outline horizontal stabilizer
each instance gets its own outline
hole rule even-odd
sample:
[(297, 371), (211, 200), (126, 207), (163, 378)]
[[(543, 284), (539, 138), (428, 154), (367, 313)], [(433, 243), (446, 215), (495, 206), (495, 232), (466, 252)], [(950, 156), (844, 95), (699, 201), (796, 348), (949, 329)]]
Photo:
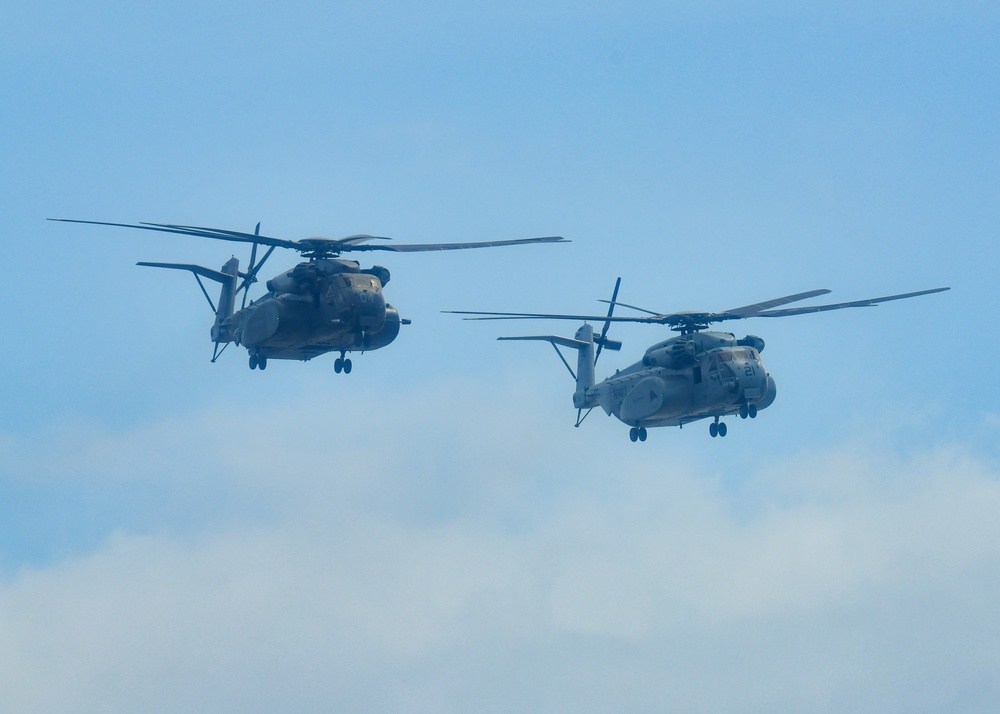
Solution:
[(530, 336), (500, 337), (496, 339), (501, 340), (538, 341), (545, 341), (553, 344), (575, 349), (584, 349), (590, 343), (580, 340), (565, 337), (549, 335), (543, 336)]
[(201, 266), (190, 264), (156, 263), (158, 262), (137, 262), (138, 266), (172, 269), (185, 270), (220, 283), (225, 283), (233, 277), (222, 272)]

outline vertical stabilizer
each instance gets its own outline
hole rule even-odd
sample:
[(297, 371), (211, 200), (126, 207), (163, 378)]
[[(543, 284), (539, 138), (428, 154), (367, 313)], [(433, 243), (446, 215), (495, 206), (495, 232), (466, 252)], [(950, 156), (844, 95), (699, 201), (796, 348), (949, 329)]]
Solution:
[(228, 342), (232, 340), (225, 322), (233, 315), (237, 288), (237, 283), (239, 262), (237, 258), (231, 257), (221, 269), (221, 273), (225, 275), (225, 279), (221, 280), (222, 286), (216, 313), (216, 319), (211, 332), (212, 340), (216, 342)]
[(595, 353), (593, 328), (589, 323), (585, 323), (576, 331), (575, 340), (579, 343), (577, 347), (578, 353), (576, 380), (576, 389), (574, 395), (574, 406), (581, 408), (587, 408), (587, 390), (593, 387), (595, 383)]

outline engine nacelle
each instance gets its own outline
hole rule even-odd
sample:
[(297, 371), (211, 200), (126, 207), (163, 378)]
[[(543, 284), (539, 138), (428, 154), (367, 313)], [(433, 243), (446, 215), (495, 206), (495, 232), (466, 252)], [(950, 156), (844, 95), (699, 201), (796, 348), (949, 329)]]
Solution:
[(763, 351), (765, 344), (764, 340), (758, 336), (748, 335), (747, 336), (737, 341), (737, 344), (741, 346), (753, 347), (759, 354)]
[(318, 259), (298, 264), (292, 269), (267, 281), (266, 285), (268, 290), (274, 293), (307, 295), (316, 290), (322, 281), (334, 275), (341, 274), (353, 274), (362, 273), (369, 274), (379, 279), (383, 285), (389, 280), (389, 271), (381, 266), (375, 266), (370, 270), (361, 271), (357, 262), (338, 259)]
[(678, 339), (662, 347), (649, 351), (643, 357), (642, 362), (645, 367), (660, 367), (676, 369), (687, 366), (695, 361), (696, 347), (693, 341), (689, 339)]
[(390, 281), (390, 273), (388, 269), (382, 266), (377, 266), (377, 265), (363, 271), (361, 272), (369, 274), (379, 279), (383, 287)]
[(274, 293), (297, 294), (306, 294), (316, 286), (321, 277), (321, 272), (318, 265), (314, 263), (301, 263), (288, 271), (267, 281), (266, 286), (268, 290)]

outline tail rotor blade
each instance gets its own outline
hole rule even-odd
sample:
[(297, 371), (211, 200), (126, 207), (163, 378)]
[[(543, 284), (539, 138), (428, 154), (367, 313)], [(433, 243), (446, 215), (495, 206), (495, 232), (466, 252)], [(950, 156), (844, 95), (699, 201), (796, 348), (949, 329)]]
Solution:
[(597, 342), (598, 346), (595, 356), (595, 366), (605, 345), (605, 339), (610, 326), (621, 280), (620, 276), (616, 279), (616, 283), (610, 303), (606, 320)]
[[(243, 293), (241, 309), (245, 309), (248, 297), (249, 285), (256, 281), (256, 274), (255, 265), (258, 243), (253, 242), (249, 265), (247, 270), (247, 274), (241, 287)], [(258, 222), (255, 229), (254, 236), (259, 236), (260, 226), (260, 222)]]

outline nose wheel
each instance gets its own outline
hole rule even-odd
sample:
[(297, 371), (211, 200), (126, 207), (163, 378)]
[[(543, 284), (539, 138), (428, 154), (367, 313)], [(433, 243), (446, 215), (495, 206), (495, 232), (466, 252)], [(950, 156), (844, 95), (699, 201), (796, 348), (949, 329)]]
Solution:
[(725, 423), (719, 421), (719, 417), (715, 417), (715, 420), (709, 427), (710, 436), (714, 438), (715, 436), (725, 437), (727, 433), (727, 427)]
[(739, 414), (742, 419), (751, 418), (756, 418), (758, 410), (755, 404), (745, 404), (741, 405)]
[(259, 369), (262, 371), (266, 369), (267, 363), (267, 359), (266, 357), (251, 353), (249, 356), (249, 365), (250, 369)]
[(647, 432), (646, 428), (642, 427), (632, 427), (630, 430), (629, 437), (631, 442), (641, 441), (642, 442), (646, 441), (647, 437)]
[(341, 353), (341, 356), (336, 359), (334, 365), (335, 373), (339, 373), (350, 374), (352, 367), (351, 359), (343, 357), (345, 353)]

